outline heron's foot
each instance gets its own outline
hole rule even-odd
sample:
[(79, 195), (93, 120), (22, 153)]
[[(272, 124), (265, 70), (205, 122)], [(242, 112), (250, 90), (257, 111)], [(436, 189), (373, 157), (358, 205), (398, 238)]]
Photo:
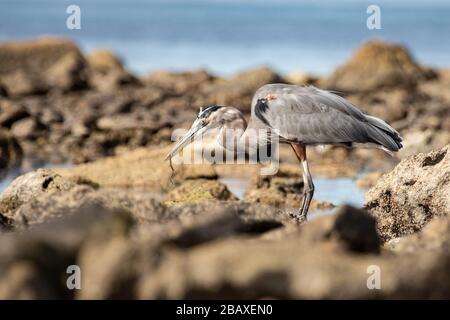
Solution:
[(295, 219), (300, 223), (306, 222), (307, 220), (307, 214), (309, 209), (309, 205), (311, 201), (314, 190), (314, 188), (305, 188), (303, 191), (303, 198), (302, 203), (299, 210), (296, 212), (290, 212), (289, 215), (291, 218)]
[(298, 223), (303, 223), (307, 221), (307, 219), (306, 214), (304, 214), (301, 212), (295, 211), (297, 212), (289, 212), (288, 214), (290, 218), (297, 220)]

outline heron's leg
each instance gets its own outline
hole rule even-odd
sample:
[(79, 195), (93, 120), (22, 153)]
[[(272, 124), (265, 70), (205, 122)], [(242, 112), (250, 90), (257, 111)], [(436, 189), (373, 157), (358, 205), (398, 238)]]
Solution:
[(311, 174), (309, 168), (306, 156), (306, 147), (301, 144), (291, 144), (292, 147), (299, 161), (301, 162), (303, 171), (303, 177), (304, 185), (302, 205), (299, 209), (298, 216), (300, 220), (307, 220), (307, 214), (314, 192), (314, 186)]

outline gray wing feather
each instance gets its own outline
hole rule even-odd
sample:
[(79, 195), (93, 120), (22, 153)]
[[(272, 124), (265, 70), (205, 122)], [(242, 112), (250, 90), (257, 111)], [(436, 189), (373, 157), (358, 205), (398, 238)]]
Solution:
[[(262, 87), (255, 93), (252, 103), (252, 116), (258, 118), (273, 129), (280, 137), (288, 141), (299, 142), (306, 144), (367, 143), (373, 143), (383, 146), (389, 150), (396, 151), (401, 147), (401, 137), (396, 131), (382, 120), (365, 114), (345, 99), (333, 93), (310, 86), (304, 86), (280, 84), (271, 84)], [(255, 110), (258, 100), (263, 99), (270, 94), (276, 98), (267, 102), (267, 107), (262, 110)]]

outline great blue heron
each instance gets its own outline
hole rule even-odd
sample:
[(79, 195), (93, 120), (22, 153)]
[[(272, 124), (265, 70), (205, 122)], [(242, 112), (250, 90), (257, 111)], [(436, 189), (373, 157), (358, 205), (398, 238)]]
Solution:
[[(281, 143), (290, 144), (302, 166), (304, 183), (303, 200), (296, 217), (305, 220), (314, 191), (314, 187), (306, 156), (306, 146), (330, 144), (335, 145), (343, 145), (349, 147), (362, 146), (379, 148), (389, 153), (398, 151), (402, 146), (402, 139), (398, 132), (381, 119), (365, 114), (344, 98), (334, 93), (311, 86), (280, 84), (268, 84), (258, 89), (252, 100), (250, 120), (248, 126), (244, 117), (238, 109), (231, 107), (214, 105), (201, 110), (190, 129), (181, 139), (168, 154), (166, 158), (171, 158), (194, 138), (214, 128), (226, 128), (237, 129), (238, 135), (235, 139), (244, 139), (251, 129), (265, 128), (275, 134)], [(224, 138), (224, 130), (219, 131), (218, 140), (222, 145)]]

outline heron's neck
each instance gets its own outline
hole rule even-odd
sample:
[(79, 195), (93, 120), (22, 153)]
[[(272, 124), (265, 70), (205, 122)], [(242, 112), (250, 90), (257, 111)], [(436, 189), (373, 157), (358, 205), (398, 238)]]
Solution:
[(228, 151), (232, 151), (236, 154), (241, 151), (243, 151), (240, 146), (244, 145), (246, 140), (247, 132), (247, 123), (243, 117), (233, 121), (229, 123), (225, 123), (221, 128), (219, 134), (217, 138), (219, 144)]

